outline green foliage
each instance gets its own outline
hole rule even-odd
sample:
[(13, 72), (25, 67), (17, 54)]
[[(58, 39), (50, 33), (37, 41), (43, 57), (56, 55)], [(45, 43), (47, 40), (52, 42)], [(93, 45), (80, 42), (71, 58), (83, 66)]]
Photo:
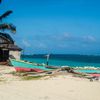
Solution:
[(32, 73), (26, 72), (17, 72), (13, 71), (13, 72), (8, 73), (11, 74), (15, 76), (19, 76), (19, 77), (23, 79), (21, 80), (37, 80), (43, 77), (48, 76), (46, 75), (39, 75), (37, 72), (37, 74), (33, 72)]
[(0, 30), (11, 30), (11, 32), (15, 33), (16, 31), (16, 27), (14, 25), (10, 24), (2, 23), (4, 24), (0, 24)]
[(0, 20), (2, 20), (2, 19), (7, 17), (8, 16), (12, 13), (14, 13), (10, 10), (7, 11), (0, 16)]
[(28, 74), (25, 72), (17, 72), (13, 71), (13, 72), (8, 73), (11, 74), (15, 76), (26, 76)]
[(21, 78), (24, 80), (37, 80), (45, 76), (25, 76)]
[[(11, 10), (9, 10), (7, 11), (1, 15), (0, 16), (0, 31), (9, 30), (13, 33), (17, 32), (16, 31), (16, 27), (12, 24), (7, 23), (3, 23), (2, 20), (7, 17), (12, 13), (14, 12)], [(2, 1), (3, 0), (0, 0), (0, 4)]]
[(85, 74), (74, 74), (73, 76), (75, 77), (86, 78), (88, 76)]
[(0, 77), (0, 82), (5, 82), (4, 78)]

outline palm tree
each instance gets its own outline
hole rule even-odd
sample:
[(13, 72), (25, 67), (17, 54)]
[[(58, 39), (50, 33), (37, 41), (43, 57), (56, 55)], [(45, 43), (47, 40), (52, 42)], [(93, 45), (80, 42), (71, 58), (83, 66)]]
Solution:
[(14, 13), (10, 10), (8, 11), (7, 11), (3, 14), (0, 16), (0, 20), (1, 20), (6, 17), (10, 15), (12, 13)]
[[(7, 11), (0, 16), (0, 23), (1, 21), (0, 25), (0, 31), (9, 30), (14, 33), (16, 32), (16, 27), (12, 24), (7, 23), (3, 23), (2, 20), (8, 16), (12, 13), (14, 12), (11, 10), (9, 10)], [(0, 0), (0, 4), (2, 1), (3, 0)]]

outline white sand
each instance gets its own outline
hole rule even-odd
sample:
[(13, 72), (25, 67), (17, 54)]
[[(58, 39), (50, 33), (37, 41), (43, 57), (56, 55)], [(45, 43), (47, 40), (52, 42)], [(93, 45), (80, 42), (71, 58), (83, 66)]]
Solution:
[(8, 73), (14, 72), (15, 72), (15, 71), (14, 67), (4, 66), (6, 65), (0, 65), (0, 81), (3, 80), (8, 82), (9, 81), (20, 80), (20, 78), (16, 76), (14, 76), (11, 74)]
[(53, 78), (52, 78), (48, 80), (41, 80), (25, 81), (12, 81), (9, 83), (4, 83), (0, 84), (0, 100), (100, 100), (100, 82), (95, 82), (97, 81), (91, 82), (89, 80), (77, 78), (74, 78), (70, 76), (59, 76), (61, 77)]
[(0, 100), (100, 100), (100, 80), (98, 83), (97, 81), (91, 82), (89, 80), (85, 79), (72, 77), (71, 75), (62, 75), (55, 77), (45, 80), (45, 78), (41, 80), (23, 81), (21, 81), (19, 77), (14, 76), (10, 74), (9, 73), (16, 70), (12, 67), (4, 66), (0, 66), (0, 80), (2, 77), (5, 81), (4, 82), (0, 82)]

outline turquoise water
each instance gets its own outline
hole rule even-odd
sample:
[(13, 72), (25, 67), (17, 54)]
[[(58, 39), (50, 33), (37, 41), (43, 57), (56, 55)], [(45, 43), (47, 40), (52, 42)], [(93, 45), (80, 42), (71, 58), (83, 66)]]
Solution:
[[(100, 67), (100, 63), (98, 63), (90, 62), (92, 63), (88, 62), (75, 61), (73, 60), (74, 61), (63, 59), (50, 59), (49, 61), (49, 65), (60, 66), (58, 67), (63, 66), (79, 67), (90, 66), (96, 67)], [(46, 64), (46, 58), (39, 58), (27, 57), (23, 57), (20, 59), (30, 61), (31, 62), (44, 63)]]
[[(86, 67), (84, 66), (93, 67), (100, 67), (100, 56), (88, 56), (74, 55), (51, 55), (49, 61), (49, 65), (52, 65), (60, 67), (63, 66), (78, 67)], [(41, 63), (45, 63), (46, 65), (46, 57), (43, 56), (45, 55), (38, 55), (34, 56), (22, 56), (22, 58), (20, 59), (25, 60), (32, 62)], [(77, 70), (77, 72), (90, 73), (100, 73), (100, 70)]]
[(100, 73), (100, 70), (75, 70), (75, 72), (88, 73)]

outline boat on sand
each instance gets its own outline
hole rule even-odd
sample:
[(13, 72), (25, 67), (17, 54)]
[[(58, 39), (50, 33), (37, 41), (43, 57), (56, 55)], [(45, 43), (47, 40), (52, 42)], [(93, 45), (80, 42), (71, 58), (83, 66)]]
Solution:
[(52, 68), (48, 68), (42, 65), (35, 63), (29, 62), (22, 60), (10, 59), (10, 64), (11, 66), (12, 64), (13, 68), (14, 66), (17, 71), (21, 70), (28, 71), (38, 71), (36, 72), (45, 71), (55, 70)]
[(37, 73), (45, 72), (43, 70), (35, 68), (27, 68), (15, 67), (15, 70), (18, 72), (39, 72)]

